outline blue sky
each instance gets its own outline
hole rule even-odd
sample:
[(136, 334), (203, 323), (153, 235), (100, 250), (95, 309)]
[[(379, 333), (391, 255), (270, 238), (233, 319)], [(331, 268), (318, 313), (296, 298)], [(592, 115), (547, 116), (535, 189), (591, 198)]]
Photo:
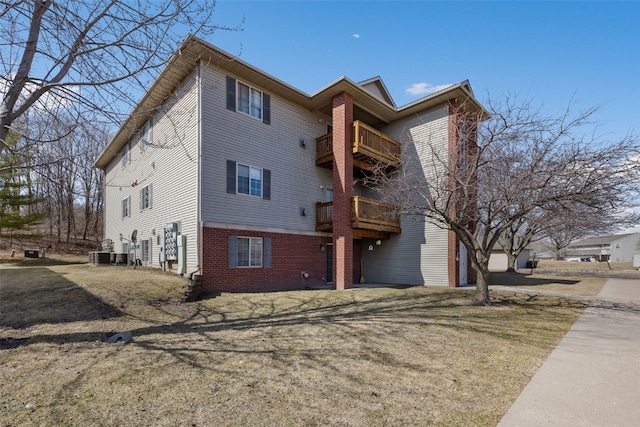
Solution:
[(605, 136), (610, 139), (621, 138), (631, 131), (640, 135), (640, 2), (551, 1), (547, 2), (429, 1), (254, 1), (218, 0), (215, 17), (218, 24), (234, 26), (244, 18), (243, 31), (217, 32), (207, 40), (272, 75), (307, 93), (311, 94), (343, 75), (357, 81), (380, 75), (398, 106), (403, 105), (425, 95), (420, 89), (428, 89), (469, 79), (479, 101), (515, 92), (523, 99), (532, 99), (550, 114), (558, 113), (572, 101), (576, 108), (600, 107), (596, 117)]

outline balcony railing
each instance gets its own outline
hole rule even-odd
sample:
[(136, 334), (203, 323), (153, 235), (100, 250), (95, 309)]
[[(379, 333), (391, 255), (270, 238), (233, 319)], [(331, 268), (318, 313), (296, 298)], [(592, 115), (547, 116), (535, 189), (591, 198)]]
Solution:
[[(351, 221), (353, 230), (371, 230), (390, 233), (401, 233), (400, 218), (396, 211), (396, 207), (392, 205), (364, 197), (357, 196), (352, 198)], [(316, 231), (332, 231), (333, 227), (333, 202), (318, 202), (316, 205)]]
[[(355, 161), (370, 162), (378, 162), (393, 167), (399, 167), (401, 152), (401, 147), (400, 143), (381, 132), (359, 121), (353, 122), (353, 135), (352, 148)], [(333, 136), (331, 132), (316, 139), (316, 165), (331, 168), (333, 161)]]

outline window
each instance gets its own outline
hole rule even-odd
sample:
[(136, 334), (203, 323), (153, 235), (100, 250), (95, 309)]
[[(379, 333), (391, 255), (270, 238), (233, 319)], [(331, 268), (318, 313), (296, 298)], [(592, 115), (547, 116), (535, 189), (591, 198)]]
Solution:
[(141, 240), (141, 261), (145, 263), (145, 264), (150, 263), (152, 262), (151, 255), (152, 239), (150, 238), (148, 239)]
[(262, 249), (263, 243), (261, 238), (256, 238), (238, 237), (237, 250), (237, 267), (262, 267)]
[(262, 197), (262, 169), (238, 164), (237, 167), (237, 193), (246, 194), (258, 197)]
[(150, 184), (140, 189), (140, 209), (141, 211), (152, 207), (152, 184)]
[(123, 149), (122, 156), (122, 165), (123, 167), (127, 165), (131, 162), (131, 159), (130, 146), (128, 142), (124, 147)]
[(122, 218), (130, 217), (130, 206), (131, 198), (130, 196), (122, 200), (122, 209), (121, 214), (122, 212)]
[(620, 243), (616, 243), (615, 246), (616, 249), (620, 249), (621, 248), (621, 244)]
[(227, 172), (226, 177), (227, 193), (232, 194), (245, 194), (260, 197), (265, 200), (270, 200), (271, 196), (271, 171), (267, 169), (263, 169), (240, 164), (232, 160), (227, 160)]
[(259, 119), (262, 119), (262, 92), (242, 83), (238, 82), (238, 110)]
[(141, 130), (140, 143), (141, 148), (144, 149), (150, 145), (151, 145), (152, 141), (152, 131), (153, 121), (151, 117), (145, 124)]
[(229, 269), (247, 268), (271, 268), (271, 262), (272, 258), (271, 253), (272, 242), (271, 238), (246, 237), (230, 235), (228, 238), (228, 265)]
[(326, 188), (325, 197), (325, 202), (333, 202), (333, 189), (331, 188)]
[(261, 120), (265, 124), (270, 125), (271, 117), (271, 96), (246, 84), (238, 82), (232, 76), (226, 76), (226, 106), (228, 110), (241, 112)]

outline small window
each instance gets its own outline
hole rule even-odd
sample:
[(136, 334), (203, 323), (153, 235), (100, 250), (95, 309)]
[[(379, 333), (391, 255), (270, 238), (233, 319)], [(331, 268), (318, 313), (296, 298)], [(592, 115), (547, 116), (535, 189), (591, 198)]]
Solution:
[(616, 249), (620, 249), (621, 248), (621, 244), (620, 243), (616, 243), (615, 246)]
[(258, 197), (262, 197), (262, 169), (239, 164), (237, 166), (237, 193), (250, 195)]
[(130, 206), (131, 198), (130, 196), (122, 200), (122, 208), (121, 212), (122, 214), (122, 218), (130, 217), (131, 212), (130, 211)]
[(140, 209), (141, 211), (152, 207), (152, 185), (150, 184), (140, 189)]
[(131, 158), (130, 145), (128, 142), (124, 147), (123, 149), (122, 156), (122, 165), (123, 167), (127, 165), (131, 162)]
[(256, 238), (238, 237), (237, 252), (237, 263), (238, 267), (262, 267), (262, 253), (263, 245), (262, 238)]
[(141, 148), (144, 149), (150, 145), (151, 145), (152, 141), (152, 132), (153, 120), (150, 118), (145, 124), (142, 129), (141, 131), (140, 142)]
[(238, 110), (261, 120), (262, 120), (262, 108), (263, 110), (262, 101), (262, 92), (245, 84), (238, 82), (238, 89), (237, 93), (238, 103)]
[(333, 189), (331, 188), (326, 188), (325, 197), (325, 202), (333, 202)]

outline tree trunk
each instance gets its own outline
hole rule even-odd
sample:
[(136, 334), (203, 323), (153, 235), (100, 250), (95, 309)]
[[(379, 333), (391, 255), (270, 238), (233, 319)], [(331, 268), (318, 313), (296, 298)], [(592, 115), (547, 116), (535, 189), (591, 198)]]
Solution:
[(516, 271), (516, 256), (511, 253), (507, 253), (505, 252), (507, 256), (507, 268), (506, 272), (515, 273)]
[(489, 296), (489, 274), (488, 265), (484, 268), (474, 265), (477, 275), (476, 282), (476, 293), (475, 300), (477, 304), (485, 306), (492, 306)]

